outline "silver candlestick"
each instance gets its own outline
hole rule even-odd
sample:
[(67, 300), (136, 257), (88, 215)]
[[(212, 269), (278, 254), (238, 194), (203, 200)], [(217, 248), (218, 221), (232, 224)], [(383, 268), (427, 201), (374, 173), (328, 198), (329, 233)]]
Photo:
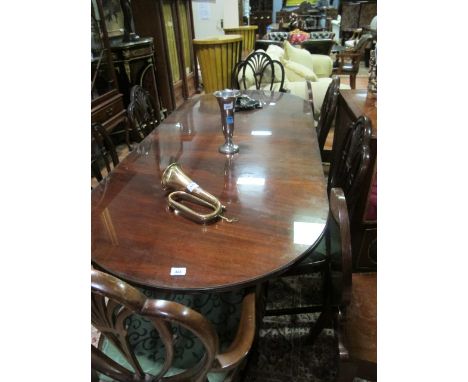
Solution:
[(239, 146), (233, 143), (232, 140), (234, 129), (234, 115), (235, 103), (237, 98), (240, 94), (239, 90), (224, 89), (224, 90), (214, 92), (213, 94), (216, 98), (218, 102), (220, 109), (221, 115), (222, 129), (225, 139), (225, 143), (218, 149), (220, 153), (227, 154), (233, 154), (239, 152)]

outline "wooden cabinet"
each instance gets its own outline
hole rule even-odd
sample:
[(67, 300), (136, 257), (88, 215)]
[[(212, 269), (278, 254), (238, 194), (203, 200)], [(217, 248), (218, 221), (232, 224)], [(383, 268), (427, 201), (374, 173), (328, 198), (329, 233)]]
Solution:
[(124, 131), (127, 125), (126, 113), (124, 107), (122, 97), (118, 90), (116, 78), (113, 66), (106, 27), (103, 16), (103, 10), (101, 0), (92, 0), (91, 5), (91, 122), (100, 122), (107, 131), (117, 131), (116, 128), (121, 126)]
[(260, 38), (264, 36), (266, 33), (266, 27), (272, 23), (272, 11), (271, 9), (269, 10), (259, 10), (251, 11), (250, 14), (250, 24), (258, 26), (258, 34)]
[(135, 85), (140, 85), (149, 92), (154, 101), (156, 110), (161, 110), (161, 104), (157, 84), (155, 71), (153, 38), (139, 38), (133, 41), (127, 42), (123, 42), (121, 37), (110, 40), (110, 44), (112, 53), (112, 59), (116, 73), (120, 91), (123, 93), (125, 107), (129, 106), (131, 88)]
[(170, 112), (178, 107), (189, 97), (195, 94), (198, 88), (198, 74), (196, 70), (196, 62), (194, 56), (192, 40), (194, 35), (192, 9), (190, 0), (132, 0), (132, 7), (136, 34), (153, 38), (155, 47), (154, 60), (156, 64), (156, 73), (161, 103)]
[(360, 191), (360, 197), (356, 203), (355, 211), (351, 221), (351, 228), (353, 259), (353, 267), (354, 271), (374, 271), (377, 267), (377, 217), (376, 204), (374, 213), (370, 213), (376, 196), (373, 192), (373, 185), (376, 194), (377, 171), (377, 99), (373, 96), (367, 97), (367, 90), (358, 89), (360, 90), (340, 90), (340, 94), (338, 98), (338, 106), (335, 131), (333, 145), (333, 149), (340, 146), (345, 134), (350, 123), (355, 121), (360, 115), (367, 115), (371, 121), (372, 125), (372, 135), (370, 143), (370, 163), (369, 168)]

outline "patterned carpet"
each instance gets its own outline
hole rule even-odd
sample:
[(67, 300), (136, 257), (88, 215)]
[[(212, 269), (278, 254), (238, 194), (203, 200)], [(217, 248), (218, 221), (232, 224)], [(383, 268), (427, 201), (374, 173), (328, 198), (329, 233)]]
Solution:
[[(334, 381), (337, 375), (338, 359), (338, 345), (333, 329), (325, 329), (311, 346), (308, 342), (308, 335), (318, 316), (318, 314), (303, 314), (287, 316), (274, 316), (264, 317), (256, 346), (253, 351), (245, 372), (245, 382), (281, 382), (285, 381), (310, 382), (323, 382)], [(278, 308), (307, 303), (319, 299), (320, 278), (312, 276), (291, 277), (277, 280), (270, 284), (268, 309)]]

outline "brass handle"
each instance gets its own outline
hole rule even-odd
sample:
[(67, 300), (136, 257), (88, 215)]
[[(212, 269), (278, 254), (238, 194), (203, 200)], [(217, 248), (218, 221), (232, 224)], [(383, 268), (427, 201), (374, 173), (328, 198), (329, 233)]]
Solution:
[(109, 116), (113, 114), (113, 107), (110, 107), (110, 108), (106, 110), (107, 115)]

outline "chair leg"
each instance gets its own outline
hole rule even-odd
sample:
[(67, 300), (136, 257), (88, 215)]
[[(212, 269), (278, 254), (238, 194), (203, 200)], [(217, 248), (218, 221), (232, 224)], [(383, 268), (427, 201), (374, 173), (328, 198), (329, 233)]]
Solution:
[(350, 74), (350, 85), (351, 89), (355, 89), (356, 85), (356, 74)]
[(132, 152), (133, 148), (131, 144), (130, 145), (129, 134), (129, 121), (127, 117), (125, 120), (125, 141), (127, 146), (130, 152), (131, 150)]

